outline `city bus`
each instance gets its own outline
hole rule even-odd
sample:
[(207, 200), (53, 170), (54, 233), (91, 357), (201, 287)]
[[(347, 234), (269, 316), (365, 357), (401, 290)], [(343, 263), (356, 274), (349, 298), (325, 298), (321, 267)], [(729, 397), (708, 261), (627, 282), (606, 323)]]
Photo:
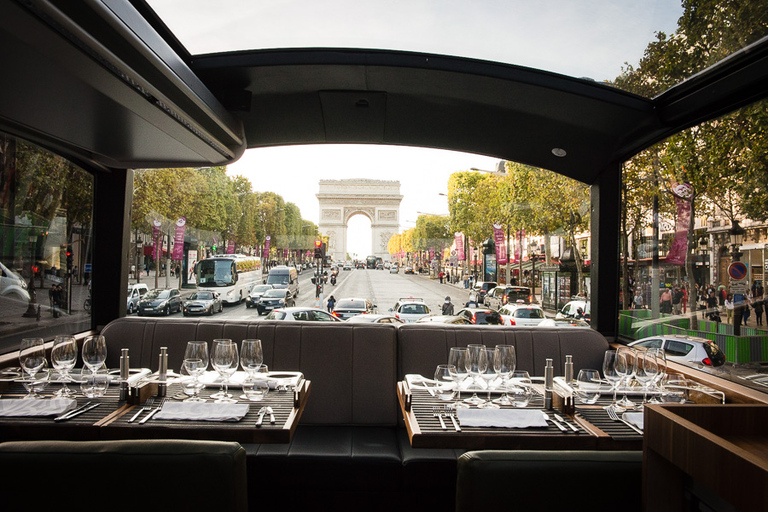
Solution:
[(377, 264), (377, 257), (372, 255), (366, 258), (366, 268), (371, 269), (375, 269)]
[(238, 304), (248, 296), (253, 286), (262, 282), (263, 275), (261, 258), (241, 255), (223, 255), (201, 260), (197, 263), (195, 271), (197, 282), (197, 289), (203, 291), (211, 291), (220, 294), (222, 301), (231, 304)]

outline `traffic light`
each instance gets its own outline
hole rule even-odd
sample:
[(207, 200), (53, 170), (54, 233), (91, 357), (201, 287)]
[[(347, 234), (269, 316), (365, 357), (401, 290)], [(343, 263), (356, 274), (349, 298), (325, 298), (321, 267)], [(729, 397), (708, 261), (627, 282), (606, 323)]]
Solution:
[(324, 243), (320, 240), (316, 240), (315, 242), (314, 257), (316, 259), (321, 259), (323, 256), (323, 249)]
[(67, 272), (70, 273), (73, 271), (73, 258), (72, 247), (71, 245), (67, 245), (66, 250), (66, 258)]

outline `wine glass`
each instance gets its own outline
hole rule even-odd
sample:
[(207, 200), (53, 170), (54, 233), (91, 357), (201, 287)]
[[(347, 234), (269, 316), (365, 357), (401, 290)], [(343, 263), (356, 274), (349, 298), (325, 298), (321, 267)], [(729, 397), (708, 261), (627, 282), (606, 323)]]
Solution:
[(184, 400), (192, 402), (204, 402), (204, 399), (199, 398), (198, 393), (202, 386), (199, 381), (199, 377), (205, 372), (209, 362), (207, 341), (190, 341), (187, 345), (184, 357), (184, 366), (187, 371), (193, 378), (193, 394), (191, 398)]
[(528, 406), (533, 396), (533, 388), (532, 381), (527, 371), (517, 370), (513, 372), (512, 371), (511, 380), (512, 385), (508, 392), (513, 406), (517, 408), (524, 408)]
[(580, 370), (576, 380), (576, 385), (574, 389), (574, 393), (579, 401), (584, 404), (592, 404), (596, 403), (600, 396), (600, 388), (601, 386), (599, 370), (589, 369)]
[(230, 340), (229, 342), (219, 342), (214, 347), (211, 359), (212, 365), (222, 378), (223, 392), (219, 398), (214, 401), (218, 403), (236, 403), (237, 401), (228, 391), (229, 380), (236, 370), (239, 362), (237, 345)]
[(511, 405), (511, 401), (508, 396), (507, 391), (510, 374), (515, 371), (516, 365), (516, 356), (515, 347), (511, 345), (496, 345), (494, 352), (493, 367), (496, 372), (502, 379), (502, 386), (503, 392), (501, 396), (493, 401), (500, 405)]
[(660, 348), (653, 348), (649, 350), (655, 357), (659, 370), (655, 378), (651, 382), (651, 386), (657, 390), (657, 393), (652, 395), (652, 396), (648, 403), (654, 404), (663, 403), (660, 396), (661, 386), (662, 381), (664, 380), (667, 374), (668, 366), (664, 349)]
[(68, 388), (67, 384), (70, 380), (68, 373), (74, 368), (77, 360), (78, 352), (75, 337), (70, 335), (60, 335), (55, 337), (51, 353), (51, 361), (52, 365), (59, 375), (62, 386), (55, 394), (56, 397), (63, 398), (71, 397), (74, 393)]
[(616, 398), (618, 384), (622, 377), (618, 372), (616, 366), (617, 368), (618, 355), (616, 350), (609, 350), (604, 353), (603, 368), (603, 374), (605, 378), (611, 385), (613, 393), (613, 399), (611, 405), (612, 408), (616, 409), (617, 396)]
[(469, 359), (469, 352), (467, 348), (457, 347), (451, 347), (449, 353), (449, 357), (448, 364), (455, 366), (455, 375), (454, 380), (456, 383), (457, 400), (455, 404), (455, 408), (468, 408), (471, 406), (461, 401), (461, 386), (464, 381), (469, 375), (468, 371)]
[(627, 346), (622, 346), (617, 349), (618, 358), (617, 363), (617, 372), (622, 376), (622, 380), (626, 380), (624, 387), (624, 391), (622, 399), (617, 402), (617, 405), (625, 410), (630, 410), (635, 408), (636, 404), (629, 399), (627, 395), (631, 382), (635, 377), (637, 372), (637, 350)]
[(453, 400), (456, 395), (457, 389), (458, 387), (455, 381), (456, 367), (452, 365), (442, 364), (437, 366), (434, 376), (434, 390), (437, 397), (442, 400), (447, 401)]
[(469, 353), (469, 359), (468, 372), (472, 378), (472, 386), (474, 390), (473, 395), (469, 398), (463, 401), (473, 405), (480, 405), (486, 401), (477, 395), (477, 391), (480, 387), (479, 380), (481, 375), (486, 371), (488, 364), (486, 349), (485, 345), (475, 344), (471, 344), (466, 347)]
[(107, 356), (106, 341), (104, 336), (98, 335), (86, 337), (82, 350), (82, 356), (84, 364), (90, 369), (92, 373), (96, 373), (104, 364)]
[[(211, 350), (211, 365), (215, 368), (213, 361), (213, 357), (216, 351), (218, 344), (223, 343), (230, 343), (233, 341), (230, 339), (214, 339)], [(217, 400), (222, 398), (226, 398), (224, 390), (223, 375), (222, 377), (222, 381), (220, 385), (219, 391), (210, 395), (212, 398)]]
[(649, 351), (638, 351), (637, 356), (636, 373), (635, 378), (641, 385), (643, 389), (643, 403), (637, 410), (642, 410), (647, 400), (647, 394), (648, 388), (651, 383), (656, 377), (659, 370), (655, 355)]
[(500, 406), (492, 402), (491, 397), (491, 388), (492, 382), (496, 380), (498, 377), (494, 364), (495, 349), (491, 348), (485, 348), (487, 362), (485, 371), (480, 374), (480, 377), (486, 382), (487, 398), (485, 402), (478, 405), (479, 408), (496, 409), (500, 408)]
[(44, 343), (43, 338), (24, 338), (21, 342), (19, 350), (19, 357), (20, 365), (29, 376), (31, 383), (27, 387), (28, 393), (23, 399), (36, 399), (41, 397), (35, 390), (34, 382), (36, 381), (36, 375), (44, 366), (46, 362)]
[(664, 402), (681, 403), (685, 403), (687, 399), (687, 389), (688, 383), (686, 378), (683, 375), (671, 373), (664, 377), (662, 398)]

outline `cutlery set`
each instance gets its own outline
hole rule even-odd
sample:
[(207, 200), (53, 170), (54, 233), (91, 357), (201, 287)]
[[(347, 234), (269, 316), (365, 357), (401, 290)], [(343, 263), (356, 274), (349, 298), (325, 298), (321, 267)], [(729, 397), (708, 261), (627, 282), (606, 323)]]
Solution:
[(54, 417), (54, 421), (62, 421), (70, 419), (93, 409), (101, 405), (100, 403), (92, 404), (92, 402), (88, 402), (80, 407), (75, 409), (55, 418)]
[(255, 426), (260, 427), (262, 424), (265, 414), (269, 414), (270, 423), (274, 425), (276, 421), (274, 416), (274, 412), (273, 407), (265, 406), (260, 408), (258, 412), (258, 417)]
[(617, 413), (613, 407), (609, 406), (610, 407), (606, 407), (606, 412), (607, 410), (608, 415), (612, 420), (622, 422), (636, 432), (642, 435), (643, 431), (628, 421), (620, 417), (619, 417)]
[(441, 426), (442, 430), (447, 430), (447, 426), (443, 418), (446, 417), (450, 418), (451, 421), (456, 432), (462, 432), (458, 422), (455, 417), (455, 410), (449, 405), (445, 405), (443, 406), (436, 406), (432, 408), (433, 416), (439, 419)]

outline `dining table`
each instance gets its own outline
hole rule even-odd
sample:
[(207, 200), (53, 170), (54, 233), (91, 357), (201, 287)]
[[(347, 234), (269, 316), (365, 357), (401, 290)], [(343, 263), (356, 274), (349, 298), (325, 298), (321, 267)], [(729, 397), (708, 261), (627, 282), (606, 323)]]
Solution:
[(561, 450), (642, 450), (643, 435), (625, 421), (611, 419), (605, 407), (610, 404), (610, 399), (604, 399), (592, 405), (578, 404), (567, 414), (563, 408), (545, 408), (543, 388), (539, 387), (533, 398), (524, 409), (503, 405), (497, 411), (512, 409), (542, 412), (549, 417), (545, 426), (523, 428), (491, 427), (469, 427), (453, 421), (458, 415), (453, 407), (456, 400), (447, 402), (428, 392), (428, 388), (411, 386), (404, 380), (397, 383), (398, 400), (411, 446), (415, 448), (445, 448), (475, 450), (492, 449)]
[[(110, 386), (102, 397), (88, 398), (79, 393), (73, 397), (76, 402), (75, 409), (89, 403), (97, 406), (69, 419), (58, 421), (52, 416), (0, 416), (0, 440), (81, 440), (154, 439), (200, 439), (238, 442), (243, 443), (289, 443), (295, 432), (311, 391), (311, 381), (302, 378), (293, 389), (275, 389), (266, 394), (261, 401), (240, 400), (241, 389), (229, 388), (240, 405), (247, 405), (247, 411), (238, 421), (221, 421), (162, 419), (156, 415), (166, 403), (182, 403), (189, 397), (182, 393), (181, 384), (170, 382), (163, 397), (153, 395), (139, 403), (131, 403), (127, 400), (121, 400), (119, 385)], [(22, 383), (10, 381), (1, 383), (2, 400), (22, 400), (26, 392)], [(210, 396), (218, 391), (219, 387), (206, 387), (200, 391), (200, 397), (208, 403), (215, 402)], [(61, 384), (51, 383), (46, 388), (42, 400), (49, 400)], [(262, 407), (264, 411), (261, 423), (257, 425)], [(271, 408), (272, 419), (266, 409)], [(129, 420), (139, 413), (134, 421)], [(151, 413), (152, 417), (142, 422)], [(70, 383), (70, 389), (77, 389)]]

